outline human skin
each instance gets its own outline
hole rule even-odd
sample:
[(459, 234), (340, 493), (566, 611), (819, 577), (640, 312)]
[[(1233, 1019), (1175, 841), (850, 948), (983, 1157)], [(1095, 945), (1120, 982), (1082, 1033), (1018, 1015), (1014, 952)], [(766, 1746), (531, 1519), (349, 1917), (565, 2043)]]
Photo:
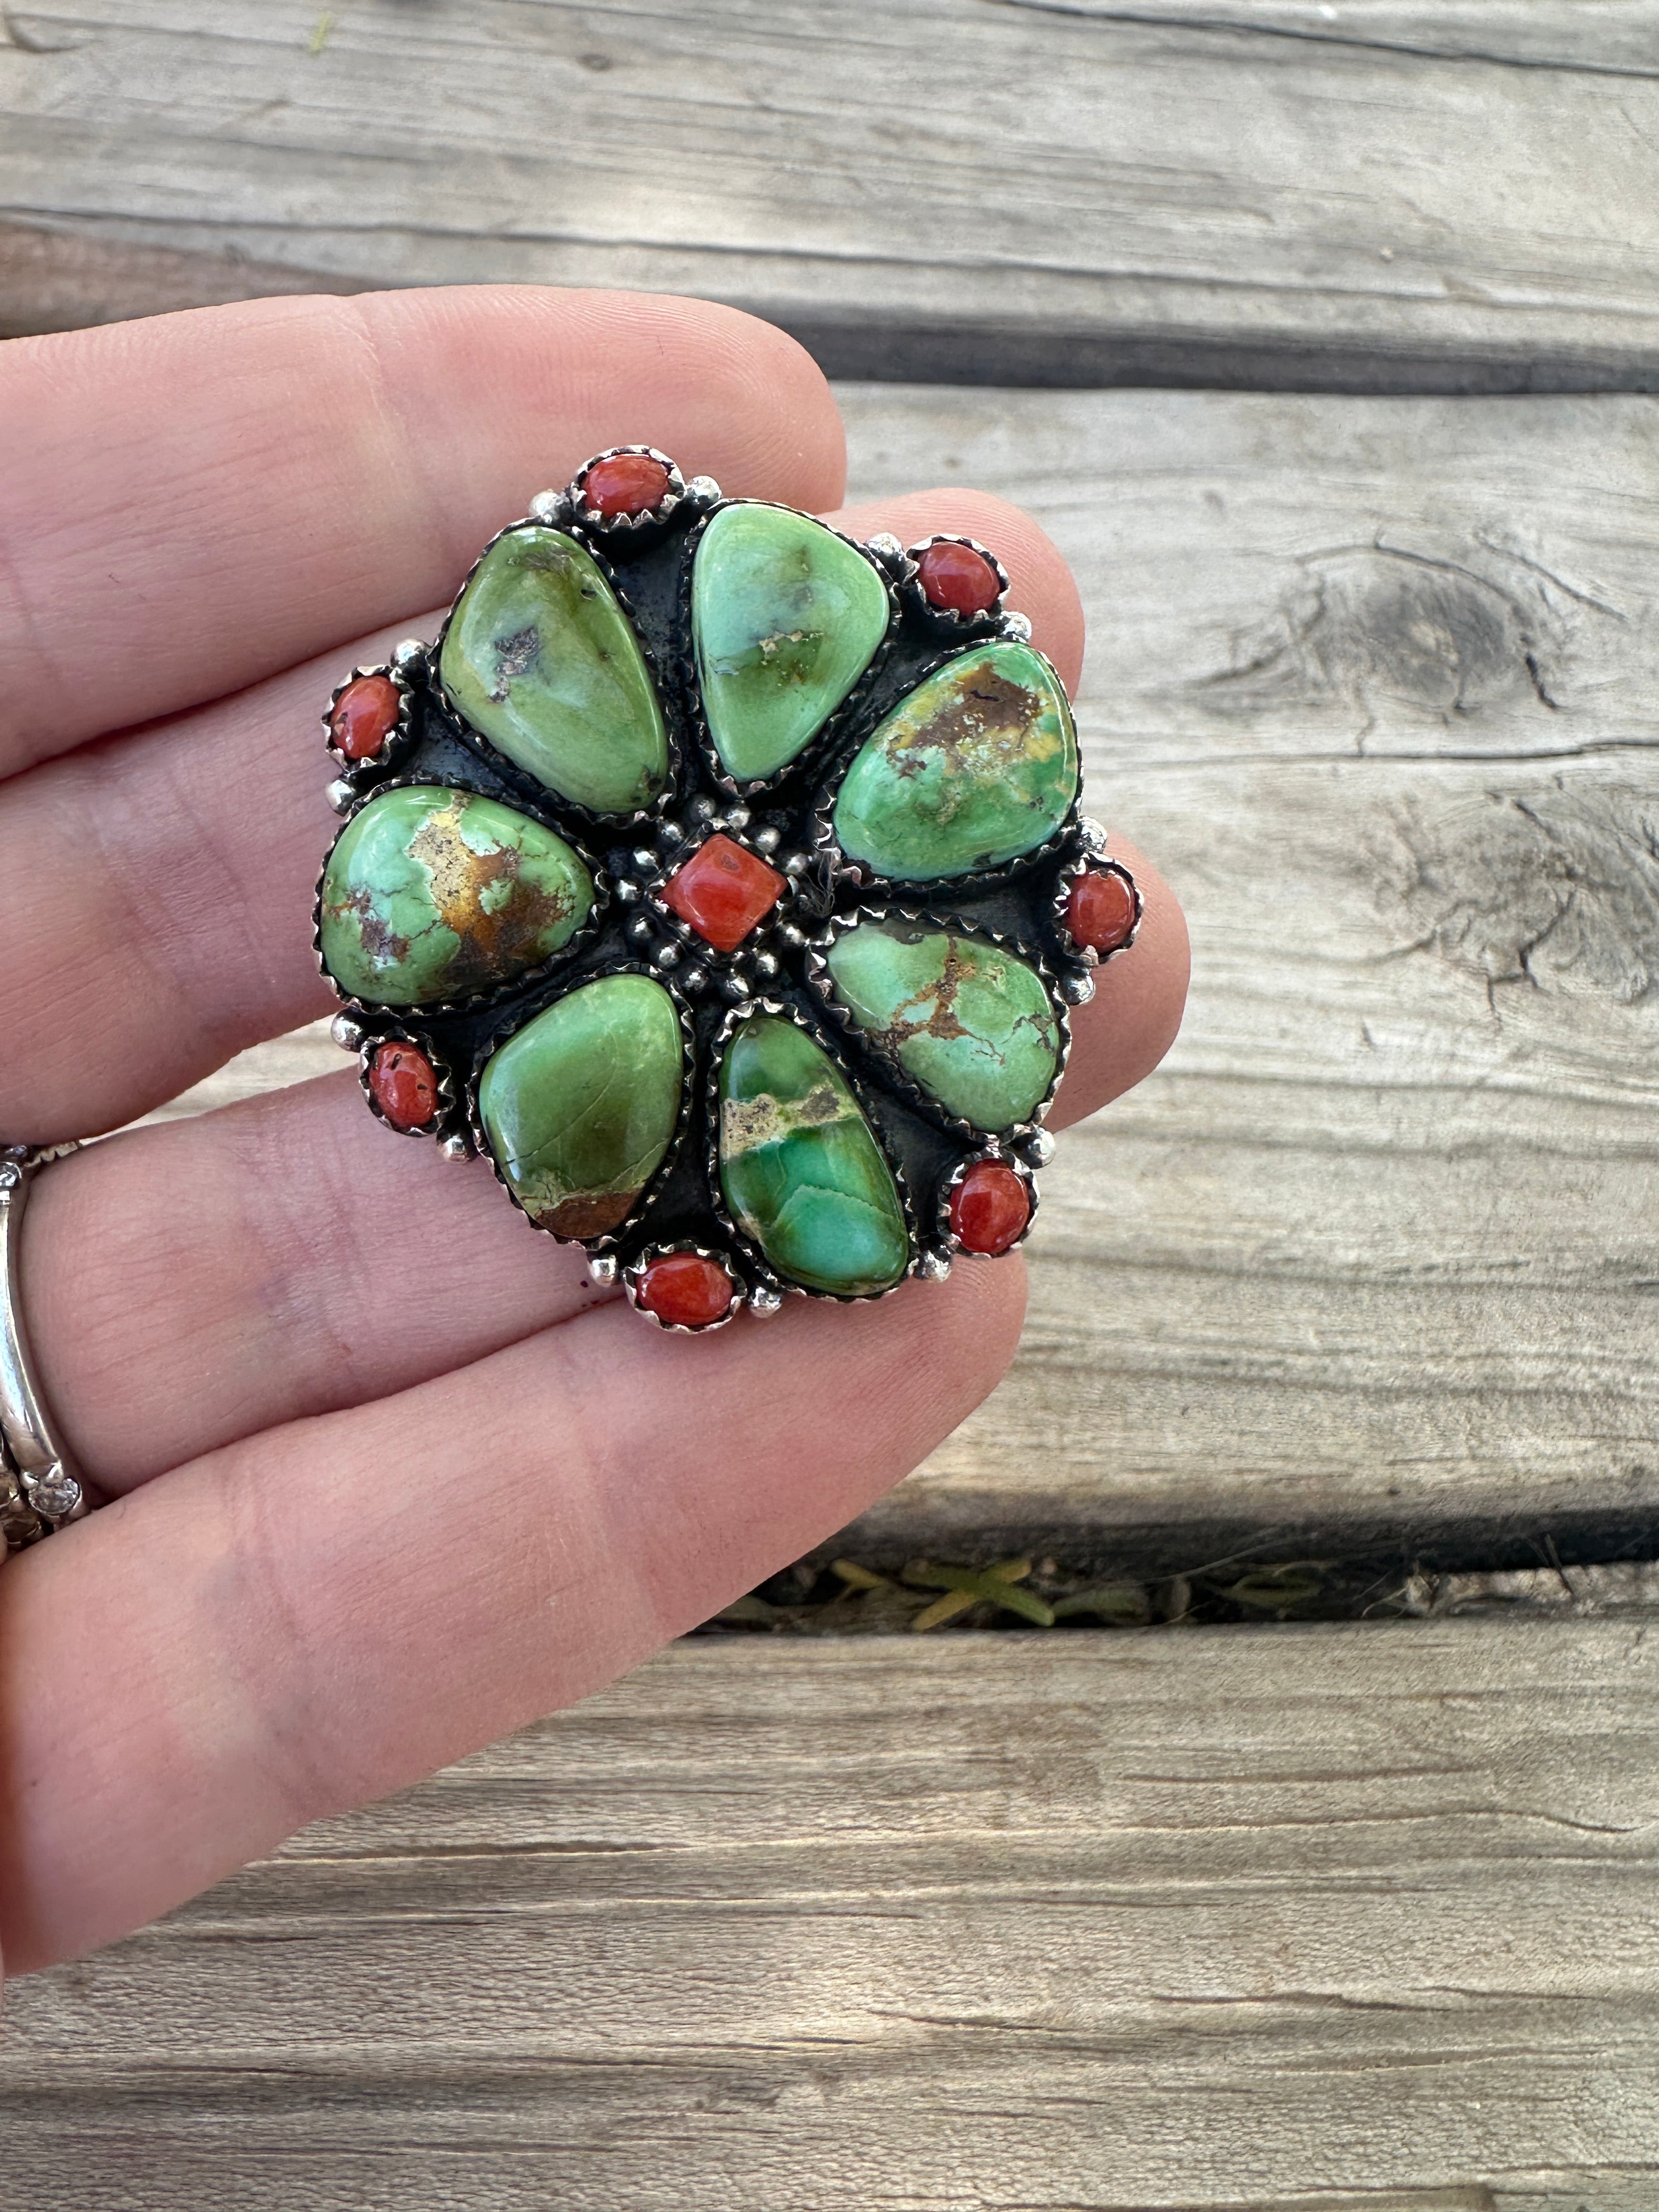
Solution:
[[(64, 1439), (110, 1504), (0, 1569), (0, 1946), (14, 1973), (76, 1955), (145, 1923), (316, 1818), (381, 1796), (611, 1679), (831, 1533), (920, 1462), (995, 1384), (1015, 1349), (1025, 1297), (1018, 1253), (861, 1306), (790, 1300), (780, 1316), (693, 1340), (659, 1334), (588, 1279), (584, 1254), (527, 1233), (484, 1167), (386, 1139), (347, 1071), (217, 1112), (120, 1135), (42, 1174), (23, 1224), (22, 1285), (39, 1368)], [(480, 544), (607, 444), (646, 441), (738, 494), (815, 510), (854, 537), (964, 532), (999, 551), (1039, 644), (1074, 690), (1083, 649), (1082, 610), (1060, 556), (1028, 517), (988, 495), (949, 489), (845, 509), (843, 430), (809, 356), (769, 325), (708, 304), (638, 295), (489, 288), (252, 302), (0, 347), (0, 1140), (40, 1144), (114, 1128), (161, 1103), (242, 1048), (329, 1011), (310, 946), (311, 887), (331, 830), (316, 717), (334, 682), (411, 630), (428, 636)], [(1074, 1051), (1050, 1126), (1075, 1121), (1147, 1074), (1175, 1036), (1186, 988), (1187, 940), (1177, 904), (1145, 859), (1118, 844), (1147, 896), (1142, 935), (1074, 1017)]]

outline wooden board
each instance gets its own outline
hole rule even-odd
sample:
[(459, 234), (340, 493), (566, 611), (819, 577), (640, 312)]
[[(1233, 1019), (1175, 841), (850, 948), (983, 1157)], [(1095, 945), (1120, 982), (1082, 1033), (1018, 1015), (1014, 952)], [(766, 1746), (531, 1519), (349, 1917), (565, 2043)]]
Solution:
[(272, 289), (309, 270), (332, 285), (499, 280), (639, 285), (727, 299), (784, 322), (841, 374), (1069, 385), (1121, 382), (1408, 391), (1653, 388), (1659, 372), (1659, 9), (1643, 0), (1167, 0), (1121, 7), (1085, 0), (625, 0), (600, 8), (549, 0), (125, 0), (115, 9), (46, 0), (7, 12), (0, 40), (0, 206), (8, 329), (129, 311), (137, 287), (121, 256), (137, 251), (154, 305)]
[(1210, 33), (1269, 35), (1420, 58), (1648, 77), (1659, 72), (1659, 8), (1655, 0), (1571, 0), (1570, 6), (1531, 0), (1006, 0), (1006, 4), (1108, 21), (1186, 26)]
[(9, 1991), (0, 2081), (3, 2212), (1651, 2212), (1659, 2171), (1658, 1706), (1651, 1614), (1601, 1620), (777, 1644), (760, 1638), (682, 1645), (616, 1688), (375, 1810), (321, 1826), (143, 1936)]
[[(1030, 503), (1076, 565), (1092, 638), (1080, 708), (1092, 805), (1162, 862), (1190, 909), (1196, 957), (1188, 1024), (1164, 1073), (1062, 1144), (1032, 1249), (1032, 1317), (1010, 1380), (929, 1463), (841, 1543), (872, 1561), (1047, 1547), (1068, 1560), (1167, 1573), (1238, 1554), (1535, 1564), (1547, 1534), (1569, 1559), (1650, 1550), (1659, 1504), (1659, 997), (1652, 967), (1659, 941), (1659, 408), (1644, 398), (1413, 402), (1231, 395), (976, 393), (846, 388), (856, 493), (975, 481)], [(320, 1028), (216, 1077), (205, 1097), (339, 1064)]]

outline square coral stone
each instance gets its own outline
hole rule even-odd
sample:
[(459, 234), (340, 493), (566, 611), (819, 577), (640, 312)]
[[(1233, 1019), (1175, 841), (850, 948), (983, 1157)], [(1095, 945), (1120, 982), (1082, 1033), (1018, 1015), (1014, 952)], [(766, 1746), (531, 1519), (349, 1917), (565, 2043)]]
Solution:
[(732, 952), (777, 902), (787, 886), (783, 876), (730, 838), (720, 833), (711, 836), (669, 880), (662, 894), (665, 903), (717, 951)]

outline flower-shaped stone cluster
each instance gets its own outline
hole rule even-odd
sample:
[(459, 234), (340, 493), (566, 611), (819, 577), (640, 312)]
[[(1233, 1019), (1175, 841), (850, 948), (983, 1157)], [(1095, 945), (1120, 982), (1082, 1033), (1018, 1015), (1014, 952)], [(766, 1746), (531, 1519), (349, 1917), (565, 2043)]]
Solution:
[(1002, 1254), (1027, 1233), (1049, 1139), (1040, 1126), (1065, 1066), (1068, 1006), (1091, 995), (1094, 965), (1132, 941), (1139, 894), (1079, 811), (1078, 741), (1062, 685), (1005, 602), (1008, 579), (991, 552), (965, 538), (855, 543), (792, 508), (723, 496), (648, 447), (603, 453), (485, 547), (432, 647), (413, 641), (337, 690), (325, 724), (343, 828), (324, 867), (316, 914), (319, 957), (348, 1009), (335, 1023), (379, 1119), (461, 1158), (481, 1152), (533, 1225), (587, 1248), (592, 1270), (665, 1327), (701, 1330), (798, 1291), (845, 1299), (884, 1295), (911, 1273), (942, 1277), (957, 1253)]

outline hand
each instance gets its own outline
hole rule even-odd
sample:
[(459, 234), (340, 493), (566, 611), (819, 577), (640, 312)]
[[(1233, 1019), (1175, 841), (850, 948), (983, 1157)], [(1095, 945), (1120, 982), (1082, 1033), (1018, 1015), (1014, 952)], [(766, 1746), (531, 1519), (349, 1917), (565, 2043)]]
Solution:
[[(696, 1340), (661, 1336), (588, 1281), (584, 1255), (527, 1232), (489, 1175), (386, 1138), (347, 1070), (285, 1092), (118, 1137), (42, 1174), (25, 1218), (22, 1284), (44, 1388), (66, 1443), (112, 1504), (0, 1567), (0, 1943), (17, 1972), (108, 1942), (196, 1892), (317, 1816), (381, 1796), (605, 1682), (832, 1533), (921, 1459), (994, 1384), (1015, 1349), (1025, 1288), (1018, 1254), (861, 1307), (789, 1300), (781, 1316)], [(832, 511), (843, 493), (843, 436), (831, 396), (809, 358), (774, 329), (709, 305), (637, 296), (483, 289), (260, 302), (9, 345), (0, 355), (6, 498), (0, 514), (0, 1139), (42, 1143), (112, 1128), (173, 1096), (239, 1050), (330, 1010), (309, 947), (313, 883), (332, 829), (317, 719), (333, 682), (412, 629), (428, 636), (480, 544), (608, 443), (644, 439), (735, 492)], [(1127, 854), (1149, 902), (1141, 938), (1080, 1014), (1056, 1127), (1127, 1089), (1155, 1066), (1177, 1027), (1187, 969), (1180, 912), (1145, 860)], [(1078, 595), (1054, 546), (1016, 509), (957, 489), (832, 514), (853, 535), (964, 531), (999, 550), (1041, 645), (1074, 686), (1083, 644)]]

